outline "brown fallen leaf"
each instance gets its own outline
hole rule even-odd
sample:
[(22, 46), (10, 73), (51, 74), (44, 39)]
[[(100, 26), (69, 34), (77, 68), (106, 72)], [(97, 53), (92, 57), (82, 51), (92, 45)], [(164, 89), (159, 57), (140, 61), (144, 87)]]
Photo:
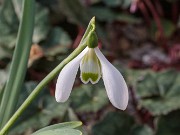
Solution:
[(43, 57), (44, 55), (43, 49), (37, 44), (33, 44), (31, 48), (30, 53), (28, 64), (28, 68), (29, 67), (33, 64), (33, 62)]

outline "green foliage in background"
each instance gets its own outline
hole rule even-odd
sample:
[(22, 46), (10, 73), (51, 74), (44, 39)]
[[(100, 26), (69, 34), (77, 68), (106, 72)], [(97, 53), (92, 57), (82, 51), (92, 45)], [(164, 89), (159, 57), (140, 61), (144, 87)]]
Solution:
[(157, 73), (156, 73), (152, 71), (130, 71), (130, 74), (133, 74), (133, 76), (130, 76), (129, 79), (134, 87), (135, 91), (136, 89), (137, 95), (140, 99), (141, 98), (139, 102), (139, 107), (144, 107), (148, 109), (153, 115), (160, 115), (167, 114), (172, 111), (180, 108), (180, 104), (178, 101), (178, 100), (180, 96), (180, 90), (179, 92), (180, 84), (178, 83), (180, 80), (180, 74), (178, 73), (174, 70), (169, 70)]
[[(30, 134), (36, 131), (33, 135), (41, 135), (48, 134), (56, 135), (60, 133), (63, 135), (81, 135), (80, 129), (76, 127), (82, 125), (77, 122), (65, 123), (54, 125), (56, 123), (71, 121), (82, 121), (84, 125), (81, 130), (84, 135), (116, 135), (118, 134), (125, 135), (129, 134), (134, 135), (179, 135), (180, 124), (180, 72), (176, 69), (166, 69), (159, 72), (155, 72), (150, 69), (140, 69), (134, 70), (128, 68), (127, 63), (132, 59), (131, 55), (136, 47), (139, 49), (147, 44), (153, 44), (149, 40), (154, 43), (157, 35), (157, 25), (154, 19), (150, 19), (150, 25), (145, 26), (145, 17), (139, 13), (135, 14), (128, 12), (131, 5), (131, 0), (90, 0), (90, 4), (82, 0), (38, 0), (35, 4), (35, 19), (34, 32), (32, 38), (32, 46), (36, 44), (41, 48), (42, 56), (32, 60), (32, 63), (28, 65), (27, 71), (24, 83), (18, 98), (17, 108), (19, 107), (41, 80), (77, 47), (77, 42), (80, 41), (83, 31), (87, 26), (90, 19), (94, 16), (96, 16), (97, 33), (104, 53), (111, 62), (118, 65), (117, 67), (122, 72), (124, 77), (128, 84), (129, 88), (130, 101), (127, 110), (123, 112), (112, 107), (109, 101), (102, 81), (95, 85), (85, 85), (81, 83), (79, 77), (77, 77), (72, 93), (68, 101), (60, 104), (55, 101), (54, 94), (54, 90), (56, 79), (50, 82), (26, 110), (22, 116), (16, 122), (9, 133), (11, 135)], [(0, 103), (1, 103), (4, 87), (8, 78), (13, 54), (17, 39), (17, 35), (22, 13), (22, 0), (11, 0), (6, 6), (0, 16)], [(177, 41), (178, 38), (174, 36), (179, 26), (174, 23), (170, 18), (164, 16), (161, 20), (165, 35), (169, 41), (168, 45)], [(170, 4), (176, 2), (176, 0), (167, 0), (160, 3)], [(153, 47), (157, 50), (161, 50), (160, 46), (157, 42)], [(136, 101), (135, 106), (132, 96), (133, 95)], [(0, 4), (0, 9), (2, 9), (2, 4)], [(145, 30), (142, 33), (141, 29)]]
[(147, 126), (136, 123), (135, 122), (132, 116), (130, 116), (124, 113), (113, 112), (109, 112), (104, 118), (104, 119), (100, 121), (100, 122), (93, 126), (93, 134), (100, 135), (115, 135), (119, 134), (124, 135), (130, 134), (135, 135), (153, 135), (153, 131)]

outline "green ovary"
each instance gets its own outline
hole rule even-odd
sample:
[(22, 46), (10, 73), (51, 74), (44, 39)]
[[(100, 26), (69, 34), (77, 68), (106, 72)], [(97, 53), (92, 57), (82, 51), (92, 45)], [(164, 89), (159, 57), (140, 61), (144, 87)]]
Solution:
[(82, 73), (82, 79), (86, 82), (87, 82), (91, 79), (94, 83), (95, 82), (98, 80), (98, 74), (90, 73)]

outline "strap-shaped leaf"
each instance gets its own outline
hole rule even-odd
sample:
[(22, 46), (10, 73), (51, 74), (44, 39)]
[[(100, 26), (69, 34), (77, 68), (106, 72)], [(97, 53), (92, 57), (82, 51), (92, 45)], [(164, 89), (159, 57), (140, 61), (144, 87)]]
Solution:
[(65, 128), (63, 129), (59, 129), (49, 130), (45, 131), (32, 134), (33, 135), (82, 135), (82, 134), (79, 130), (73, 129), (69, 129)]
[(24, 0), (22, 20), (20, 24), (18, 35), (16, 46), (13, 56), (12, 62), (9, 75), (9, 78), (7, 82), (5, 87), (3, 96), (0, 108), (0, 127), (3, 127), (4, 125), (9, 119), (14, 112), (16, 108), (17, 102), (17, 100), (14, 100), (18, 98), (24, 79), (27, 67), (28, 59), (32, 42), (32, 38), (34, 25), (34, 11), (35, 1), (33, 0)]
[(82, 122), (78, 121), (73, 121), (75, 122), (68, 122), (56, 124), (49, 126), (46, 127), (39, 130), (32, 134), (33, 135), (40, 135), (41, 132), (45, 133), (43, 132), (47, 131), (48, 132), (53, 130), (54, 131), (55, 130), (60, 131), (58, 130), (68, 129), (72, 129), (78, 127), (82, 125)]

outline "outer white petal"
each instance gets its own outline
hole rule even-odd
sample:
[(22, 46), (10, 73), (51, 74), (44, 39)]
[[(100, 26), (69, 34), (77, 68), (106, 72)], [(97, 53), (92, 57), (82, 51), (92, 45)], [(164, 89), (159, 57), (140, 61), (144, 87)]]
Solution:
[(107, 94), (112, 104), (117, 108), (123, 110), (125, 110), (127, 106), (128, 102), (128, 89), (125, 81), (123, 77), (119, 71), (109, 62), (101, 52), (99, 49), (100, 48), (95, 48), (95, 50), (96, 54), (100, 61), (102, 70), (102, 77), (104, 81), (105, 89), (106, 87)]
[(88, 52), (88, 47), (86, 47), (80, 54), (65, 66), (60, 73), (57, 80), (55, 92), (55, 97), (57, 102), (64, 102), (68, 99), (72, 89), (75, 79), (82, 57), (86, 54), (87, 50)]

